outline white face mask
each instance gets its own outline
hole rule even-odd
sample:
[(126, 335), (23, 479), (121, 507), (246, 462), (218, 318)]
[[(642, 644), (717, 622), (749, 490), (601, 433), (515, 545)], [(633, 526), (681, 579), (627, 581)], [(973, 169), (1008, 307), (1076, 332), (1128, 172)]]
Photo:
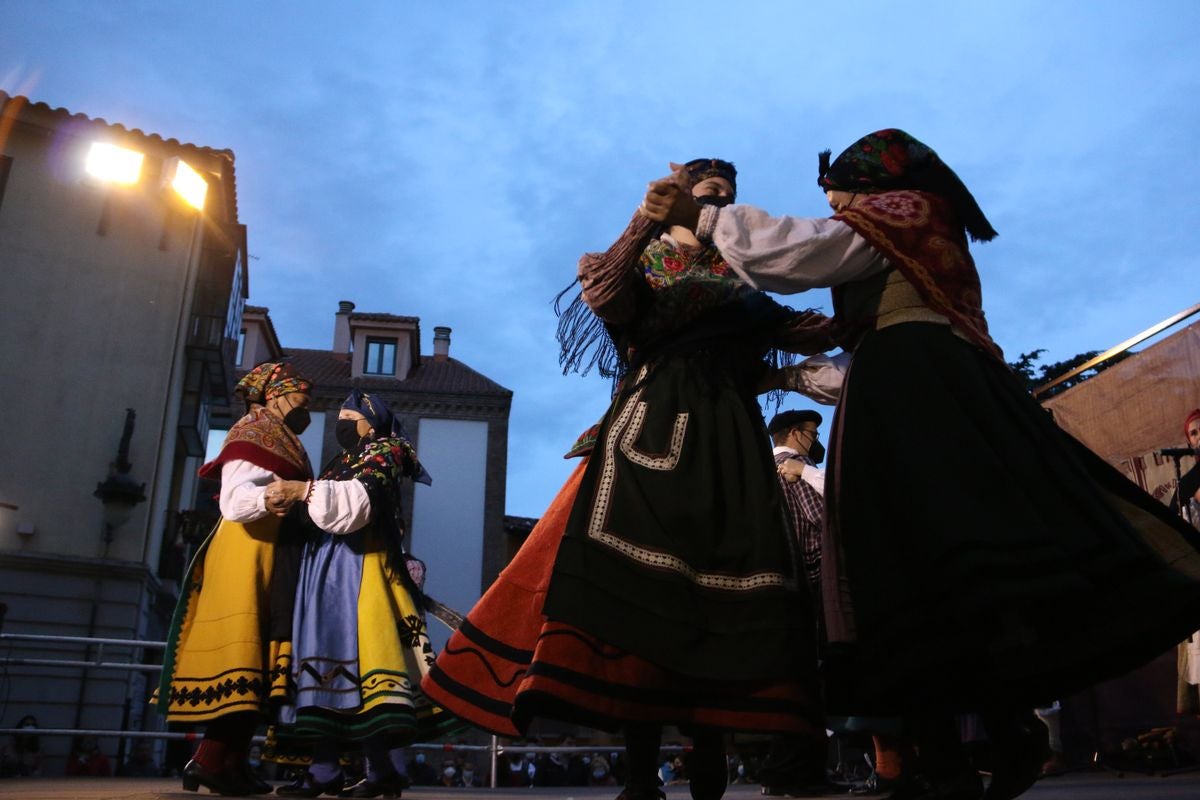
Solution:
[(456, 771), (454, 767), (446, 767), (443, 772), (444, 776), (449, 777), (453, 777)]

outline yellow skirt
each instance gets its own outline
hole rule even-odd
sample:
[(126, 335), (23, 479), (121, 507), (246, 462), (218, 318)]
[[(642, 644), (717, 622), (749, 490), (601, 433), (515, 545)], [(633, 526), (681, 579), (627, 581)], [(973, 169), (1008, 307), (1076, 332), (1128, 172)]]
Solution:
[(268, 595), (280, 525), (279, 517), (270, 516), (246, 524), (223, 520), (201, 548), (190, 567), (170, 631), (157, 700), (170, 722), (205, 722), (234, 712), (264, 712), (274, 677), (287, 674), (290, 667), (290, 643), (267, 641)]

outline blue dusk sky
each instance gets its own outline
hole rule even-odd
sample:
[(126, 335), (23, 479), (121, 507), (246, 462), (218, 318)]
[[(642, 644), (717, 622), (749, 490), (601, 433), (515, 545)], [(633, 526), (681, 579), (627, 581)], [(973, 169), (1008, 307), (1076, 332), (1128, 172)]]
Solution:
[[(824, 217), (829, 211), (815, 181), (817, 151), (842, 149), (862, 134), (884, 127), (902, 127), (935, 148), (966, 182), (1001, 236), (975, 248), (992, 333), (1010, 358), (1039, 347), (1051, 361), (1112, 345), (1198, 301), (1200, 213), (1194, 194), (1200, 175), (1200, 3), (1159, 1), (993, 2), (498, 2), (75, 2), (0, 0), (0, 89), (57, 107), (236, 154), (240, 216), (249, 229), (251, 304), (267, 305), (285, 347), (329, 348), (338, 300), (352, 300), (361, 311), (420, 316), (426, 354), (435, 324), (453, 328), (452, 355), (515, 392), (509, 433), (508, 514), (539, 516), (573, 465), (559, 456), (606, 407), (609, 384), (598, 376), (563, 376), (558, 367), (552, 297), (572, 280), (578, 255), (605, 247), (622, 230), (649, 180), (664, 175), (668, 161), (715, 155), (737, 163), (742, 201), (774, 212)], [(786, 302), (830, 310), (828, 291), (813, 291)]]

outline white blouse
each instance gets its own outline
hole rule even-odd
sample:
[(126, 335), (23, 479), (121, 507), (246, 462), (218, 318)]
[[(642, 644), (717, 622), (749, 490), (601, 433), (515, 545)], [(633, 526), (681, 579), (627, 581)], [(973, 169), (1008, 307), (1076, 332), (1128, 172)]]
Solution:
[(887, 259), (844, 222), (827, 218), (807, 218), (771, 215), (753, 206), (735, 204), (721, 208), (706, 206), (701, 213), (698, 236), (708, 235), (734, 271), (745, 281), (756, 289), (784, 294), (798, 293), (812, 288), (830, 287), (861, 279), (882, 271), (888, 266)]
[[(356, 480), (337, 481), (320, 480), (315, 482), (307, 507), (310, 518), (322, 530), (331, 534), (346, 534), (361, 529), (370, 521), (371, 506), (369, 496), (364, 485)], [(265, 502), (265, 490), (277, 477), (270, 471), (244, 460), (231, 460), (222, 465), (219, 505), (223, 517), (231, 521), (243, 523), (263, 518), (269, 514)]]

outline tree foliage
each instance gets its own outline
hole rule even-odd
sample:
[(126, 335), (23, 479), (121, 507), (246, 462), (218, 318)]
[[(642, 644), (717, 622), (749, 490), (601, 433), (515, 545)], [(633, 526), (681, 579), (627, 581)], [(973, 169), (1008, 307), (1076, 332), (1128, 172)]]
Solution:
[[(1096, 350), (1081, 353), (1062, 361), (1038, 364), (1045, 349), (1037, 349), (1030, 352), (1021, 354), (1018, 359), (1008, 364), (1023, 381), (1027, 390), (1031, 392), (1036, 388), (1052, 381), (1099, 355), (1101, 351)], [(1124, 351), (1066, 380), (1039, 396), (1039, 400), (1056, 395), (1091, 378), (1132, 355), (1130, 351)]]

